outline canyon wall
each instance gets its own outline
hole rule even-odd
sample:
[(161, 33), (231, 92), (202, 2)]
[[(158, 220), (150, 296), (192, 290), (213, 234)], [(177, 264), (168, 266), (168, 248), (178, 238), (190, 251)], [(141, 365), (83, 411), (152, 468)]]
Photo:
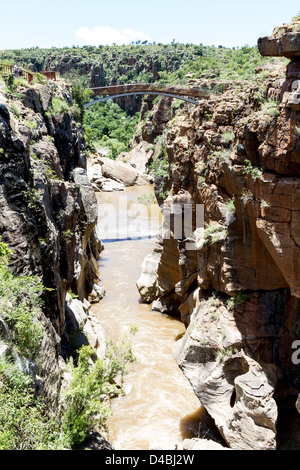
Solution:
[[(97, 297), (98, 264), (97, 259), (102, 248), (96, 229), (97, 219), (97, 202), (86, 173), (86, 157), (84, 151), (84, 140), (80, 124), (74, 119), (75, 111), (70, 87), (63, 82), (57, 83), (50, 82), (31, 86), (21, 84), (14, 90), (0, 92), (0, 236), (12, 251), (10, 270), (17, 275), (35, 276), (44, 284), (42, 321), (47, 325), (47, 331), (37, 363), (40, 388), (50, 402), (57, 403), (63, 374), (64, 360), (72, 355), (77, 345), (90, 343), (97, 349), (102, 331), (96, 321), (88, 313), (89, 305), (87, 301), (91, 292)], [(75, 300), (73, 294), (79, 296)]]
[[(175, 358), (202, 404), (213, 418), (227, 445), (233, 449), (255, 449), (300, 448), (299, 416), (296, 407), (300, 386), (299, 364), (294, 357), (295, 341), (299, 339), (300, 287), (300, 109), (295, 80), (299, 78), (299, 33), (293, 32), (293, 45), (298, 44), (297, 53), (282, 54), (293, 59), (286, 69), (272, 71), (264, 83), (250, 82), (223, 83), (224, 93), (212, 93), (209, 99), (201, 101), (199, 106), (189, 106), (172, 117), (171, 113), (157, 145), (165, 144), (168, 174), (156, 181), (155, 190), (163, 211), (171, 219), (171, 231), (166, 233), (166, 226), (158, 236), (153, 253), (145, 259), (137, 286), (143, 300), (164, 313), (179, 315), (187, 326), (186, 334), (176, 345)], [(192, 230), (178, 237), (175, 232), (175, 209), (191, 203), (194, 213)], [(198, 204), (204, 207), (204, 226), (196, 222), (195, 211)], [(151, 132), (145, 123), (142, 132), (143, 139), (151, 142)], [(157, 117), (162, 106), (162, 101), (153, 112)], [(203, 88), (207, 85), (200, 80), (196, 85)], [(292, 42), (283, 36), (281, 40), (287, 44)]]

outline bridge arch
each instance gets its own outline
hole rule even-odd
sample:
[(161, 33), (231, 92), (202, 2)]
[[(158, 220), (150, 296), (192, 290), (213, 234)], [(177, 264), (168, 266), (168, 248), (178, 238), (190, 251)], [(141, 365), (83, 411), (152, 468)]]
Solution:
[(109, 99), (119, 98), (121, 97), (133, 95), (158, 95), (165, 96), (178, 99), (192, 104), (198, 106), (200, 103), (190, 98), (178, 95), (167, 93), (156, 91), (136, 91), (134, 92), (128, 92), (117, 94), (107, 96), (100, 98), (98, 98), (92, 101), (85, 104), (84, 107), (86, 107), (90, 106), (99, 102), (105, 101)]

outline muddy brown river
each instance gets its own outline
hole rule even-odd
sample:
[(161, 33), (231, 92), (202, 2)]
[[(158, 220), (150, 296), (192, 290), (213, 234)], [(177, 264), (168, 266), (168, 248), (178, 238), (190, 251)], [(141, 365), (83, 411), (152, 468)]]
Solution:
[(153, 192), (152, 186), (138, 186), (130, 188), (125, 192), (97, 193), (99, 208), (99, 232), (105, 248), (99, 261), (101, 284), (106, 290), (106, 295), (100, 303), (93, 305), (92, 309), (109, 337), (116, 341), (120, 339), (133, 328), (136, 332), (132, 338), (133, 350), (138, 362), (130, 365), (123, 384), (124, 395), (112, 400), (113, 417), (107, 421), (109, 432), (107, 437), (116, 450), (125, 450), (174, 449), (176, 444), (181, 444), (183, 439), (197, 436), (199, 423), (203, 410), (191, 387), (178, 367), (173, 357), (173, 349), (175, 341), (184, 334), (185, 327), (178, 319), (152, 311), (151, 305), (141, 304), (136, 282), (140, 275), (142, 261), (152, 250), (154, 243), (154, 236), (158, 229), (161, 218), (158, 204), (147, 205), (138, 201), (149, 199)]

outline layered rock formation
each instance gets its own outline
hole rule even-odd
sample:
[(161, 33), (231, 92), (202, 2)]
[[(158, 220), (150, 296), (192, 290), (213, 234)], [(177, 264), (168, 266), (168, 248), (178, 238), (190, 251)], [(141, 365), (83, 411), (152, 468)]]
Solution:
[[(89, 341), (82, 336), (91, 337), (93, 345), (100, 346), (95, 338), (99, 329), (88, 313), (88, 304), (84, 303), (92, 291), (98, 278), (97, 259), (102, 248), (96, 232), (97, 216), (97, 204), (94, 192), (87, 178), (83, 136), (77, 123), (74, 119), (71, 89), (61, 81), (59, 85), (53, 82), (46, 85), (37, 85), (26, 88), (19, 87), (14, 93), (0, 93), (0, 232), (2, 239), (13, 251), (10, 267), (14, 273), (20, 275), (37, 276), (45, 287), (43, 298), (45, 307), (41, 314), (47, 326), (47, 332), (37, 366), (43, 391), (51, 403), (58, 401), (61, 382), (63, 359), (72, 354), (74, 335), (78, 333), (77, 343)], [(78, 297), (77, 302), (66, 305), (66, 294), (71, 289)], [(81, 331), (83, 324), (86, 334)]]
[(300, 57), (300, 38), (299, 34), (300, 30), (300, 19), (298, 18), (291, 23), (285, 24), (281, 26), (275, 28), (270, 36), (259, 38), (258, 43), (258, 47), (260, 51), (263, 56), (284, 57), (292, 59), (296, 57)]
[[(299, 237), (300, 215), (300, 102), (295, 99), (291, 72), (296, 66), (300, 33), (293, 33), (292, 47), (287, 55), (295, 60), (287, 66), (287, 76), (277, 71), (264, 82), (224, 84), (224, 93), (202, 101), (200, 106), (178, 114), (164, 133), (168, 160), (167, 187), (169, 194), (162, 209), (171, 221), (169, 236), (165, 236), (165, 226), (157, 239), (154, 251), (145, 261), (137, 285), (143, 300), (147, 302), (155, 301), (154, 308), (164, 312), (179, 315), (188, 327), (185, 336), (176, 346), (175, 356), (179, 366), (191, 383), (201, 403), (213, 418), (228, 446), (234, 449), (300, 448), (300, 426), (296, 403), (300, 385), (299, 364), (292, 359), (294, 341), (299, 338), (300, 290), (300, 248)], [(192, 231), (176, 237), (174, 222), (175, 209), (188, 203), (192, 205), (194, 212)], [(204, 226), (196, 222), (195, 211), (199, 204), (204, 206)], [(259, 42), (262, 53), (267, 48), (265, 40)], [(293, 429), (292, 434), (286, 425), (289, 420)]]

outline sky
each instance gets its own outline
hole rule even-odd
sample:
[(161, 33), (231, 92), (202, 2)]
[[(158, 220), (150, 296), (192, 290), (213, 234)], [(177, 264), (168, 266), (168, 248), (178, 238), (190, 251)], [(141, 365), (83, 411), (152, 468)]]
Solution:
[(255, 46), (259, 37), (270, 35), (274, 27), (290, 22), (292, 18), (300, 12), (300, 0), (290, 0), (286, 3), (281, 0), (253, 0), (244, 2), (233, 0), (147, 0), (52, 0), (45, 2), (38, 0), (4, 0), (1, 7), (0, 50), (9, 49), (21, 49), (35, 47), (43, 48), (108, 44), (128, 44), (136, 40), (160, 43), (170, 43), (174, 40), (180, 43), (188, 43), (232, 47), (248, 45)]

